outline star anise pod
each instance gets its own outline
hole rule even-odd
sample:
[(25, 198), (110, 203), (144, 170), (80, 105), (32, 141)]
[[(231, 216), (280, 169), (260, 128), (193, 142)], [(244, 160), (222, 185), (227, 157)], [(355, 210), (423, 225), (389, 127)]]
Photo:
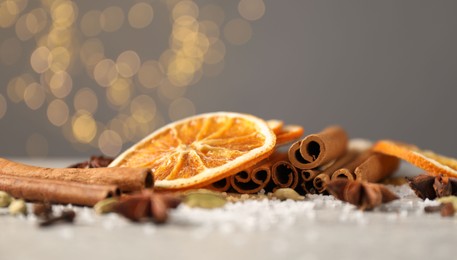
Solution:
[(442, 175), (433, 176), (426, 174), (422, 174), (417, 176), (408, 178), (407, 179), (409, 186), (411, 187), (418, 197), (425, 200), (426, 199), (434, 200), (436, 198), (444, 197), (453, 195), (457, 195), (457, 178), (449, 177)]
[(69, 168), (100, 168), (107, 167), (114, 159), (110, 157), (98, 156), (91, 156), (89, 160), (84, 162), (77, 163), (70, 166), (67, 167)]
[(151, 219), (156, 223), (165, 223), (168, 218), (168, 210), (171, 208), (176, 208), (181, 202), (180, 197), (170, 193), (159, 193), (149, 190), (145, 190), (139, 193), (131, 195), (126, 195), (120, 199), (120, 202), (114, 207), (114, 211), (135, 222), (139, 222)]
[(327, 189), (329, 193), (338, 199), (345, 201), (352, 204), (356, 206), (362, 210), (370, 210), (382, 204), (398, 199), (398, 196), (393, 193), (388, 189), (384, 185), (340, 178), (330, 181), (327, 185)]

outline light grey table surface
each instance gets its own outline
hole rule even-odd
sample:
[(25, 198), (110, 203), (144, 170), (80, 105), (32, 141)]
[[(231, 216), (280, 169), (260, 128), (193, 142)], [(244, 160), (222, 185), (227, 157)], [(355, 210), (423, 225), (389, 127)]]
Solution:
[[(0, 210), (0, 260), (27, 259), (238, 259), (435, 259), (455, 259), (455, 247), (457, 243), (457, 218), (443, 218), (436, 214), (423, 214), (423, 206), (434, 202), (420, 200), (404, 185), (397, 190), (404, 193), (401, 200), (373, 212), (362, 213), (349, 205), (332, 199), (327, 196), (310, 196), (303, 202), (276, 202), (230, 203), (223, 209), (213, 211), (192, 209), (182, 206), (172, 213), (169, 224), (161, 226), (157, 226), (151, 223), (133, 224), (113, 214), (105, 216), (96, 216), (91, 209), (76, 207), (78, 214), (75, 225), (60, 225), (44, 229), (38, 228), (35, 217), (11, 217)], [(15, 160), (42, 166), (63, 167), (80, 160), (71, 159), (21, 160), (20, 158)], [(409, 175), (417, 173), (417, 169), (403, 163), (396, 175)]]

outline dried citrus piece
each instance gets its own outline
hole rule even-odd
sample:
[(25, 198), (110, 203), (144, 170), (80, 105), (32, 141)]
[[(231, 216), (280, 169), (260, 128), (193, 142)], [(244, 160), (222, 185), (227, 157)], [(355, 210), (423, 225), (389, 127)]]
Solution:
[(183, 189), (201, 187), (236, 173), (251, 166), (270, 155), (274, 149), (276, 137), (265, 121), (250, 115), (226, 112), (219, 112), (199, 115), (171, 123), (154, 132), (127, 150), (115, 159), (109, 166), (114, 167), (147, 167), (153, 170), (155, 178), (155, 187), (161, 189)]
[(423, 150), (413, 145), (387, 140), (380, 140), (373, 146), (373, 150), (382, 153), (389, 155), (395, 156), (408, 162), (428, 172), (429, 174), (434, 175), (443, 174), (452, 177), (457, 177), (457, 160), (455, 159), (440, 155), (430, 151)]
[(271, 130), (276, 134), (280, 133), (282, 128), (284, 124), (284, 122), (280, 120), (272, 119), (273, 120), (268, 120), (266, 121)]
[(289, 143), (295, 141), (301, 137), (303, 135), (304, 131), (303, 127), (296, 125), (286, 125), (285, 127), (281, 128), (279, 132), (277, 133), (276, 134), (276, 144), (277, 146)]

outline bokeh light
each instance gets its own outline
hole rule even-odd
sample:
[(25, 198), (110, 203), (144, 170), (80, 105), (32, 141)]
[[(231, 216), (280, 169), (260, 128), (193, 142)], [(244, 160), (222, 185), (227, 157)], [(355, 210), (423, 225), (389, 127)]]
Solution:
[[(15, 69), (24, 74), (14, 75), (4, 83), (5, 88), (0, 90), (0, 120), (18, 106), (25, 106), (31, 110), (46, 113), (48, 124), (53, 127), (59, 127), (63, 136), (76, 150), (84, 152), (94, 147), (105, 155), (116, 156), (127, 143), (137, 141), (167, 122), (195, 114), (196, 106), (186, 95), (190, 86), (197, 84), (206, 77), (215, 77), (223, 71), (226, 57), (230, 51), (227, 43), (237, 46), (247, 43), (252, 36), (251, 23), (265, 16), (265, 3), (261, 0), (242, 0), (232, 5), (233, 10), (226, 10), (220, 5), (213, 3), (207, 4), (189, 0), (142, 1), (101, 4), (91, 8), (79, 8), (80, 3), (68, 0), (30, 2), (26, 0), (0, 0), (0, 28), (7, 28), (12, 32), (0, 41), (0, 65)], [(48, 152), (48, 141), (45, 136), (31, 132), (24, 140), (26, 153), (31, 156), (45, 156)], [(139, 34), (150, 44), (160, 46), (165, 43), (164, 49), (142, 50), (136, 41), (120, 45), (126, 35)], [(28, 67), (23, 68), (23, 59), (28, 61)], [(167, 37), (163, 38), (163, 33), (168, 33)]]
[(238, 5), (238, 10), (240, 14), (244, 19), (253, 21), (256, 20), (260, 19), (265, 13), (266, 8), (264, 3), (263, 0), (241, 0)]
[(54, 125), (59, 127), (65, 124), (67, 121), (69, 117), (69, 109), (67, 105), (64, 101), (59, 99), (55, 99), (49, 103), (47, 110), (47, 116), (49, 121)]
[(147, 3), (141, 2), (132, 6), (129, 11), (128, 15), (128, 19), (130, 26), (134, 28), (139, 29), (146, 27), (152, 22), (154, 14), (152, 6)]

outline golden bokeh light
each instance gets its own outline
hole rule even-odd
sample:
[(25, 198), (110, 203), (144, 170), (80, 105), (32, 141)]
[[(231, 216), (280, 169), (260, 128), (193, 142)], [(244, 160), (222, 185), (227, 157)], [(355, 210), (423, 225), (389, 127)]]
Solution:
[(66, 103), (62, 100), (58, 99), (55, 99), (48, 104), (47, 113), (47, 117), (50, 122), (54, 125), (59, 127), (64, 125), (68, 120), (69, 116), (69, 109)]
[(15, 28), (16, 34), (19, 39), (23, 41), (26, 41), (33, 37), (34, 34), (30, 31), (27, 25), (27, 15), (23, 15), (16, 21), (15, 26)]
[(43, 157), (47, 156), (48, 152), (49, 146), (47, 139), (42, 135), (37, 133), (33, 133), (27, 138), (25, 146), (26, 146), (26, 152), (28, 156), (33, 157)]
[(240, 14), (243, 18), (247, 20), (254, 21), (259, 19), (262, 18), (265, 13), (266, 8), (264, 3), (263, 0), (241, 0), (238, 5), (238, 10)]
[(131, 97), (131, 83), (128, 79), (118, 78), (114, 83), (107, 88), (107, 93), (106, 91), (107, 99), (110, 104), (116, 107), (122, 107), (126, 106), (129, 102)]
[(138, 80), (143, 87), (148, 88), (154, 88), (158, 86), (163, 81), (164, 77), (165, 76), (162, 68), (158, 61), (150, 60), (143, 63), (140, 68), (137, 75), (138, 79)]
[(0, 93), (0, 119), (2, 119), (5, 115), (7, 111), (7, 102), (5, 98)]
[(98, 146), (100, 150), (104, 155), (113, 157), (119, 154), (122, 148), (122, 139), (118, 133), (112, 130), (104, 130), (100, 135), (98, 139)]
[(94, 66), (103, 59), (104, 59), (104, 46), (100, 39), (94, 38), (85, 41), (82, 45), (80, 49), (80, 58), (83, 63), (90, 68)]
[(186, 92), (186, 88), (178, 86), (177, 86), (173, 84), (167, 80), (162, 83), (158, 89), (158, 94), (167, 101), (173, 100), (183, 96)]
[(28, 30), (31, 33), (35, 35), (45, 29), (46, 26), (48, 21), (48, 16), (46, 12), (43, 8), (37, 8), (28, 13), (26, 17), (26, 26)]
[[(96, 7), (101, 9), (79, 9), (78, 2), (67, 0), (42, 0), (31, 4), (26, 0), (0, 0), (0, 28), (9, 28), (13, 35), (7, 35), (0, 43), (0, 64), (12, 68), (18, 65), (26, 54), (29, 60), (33, 74), (22, 74), (9, 80), (4, 93), (0, 93), (0, 119), (22, 102), (31, 110), (46, 109), (48, 124), (60, 128), (63, 136), (78, 151), (89, 151), (93, 146), (108, 156), (117, 156), (125, 143), (137, 141), (158, 127), (165, 124), (164, 114), (172, 121), (197, 113), (194, 103), (184, 96), (188, 91), (188, 87), (199, 83), (203, 77), (215, 77), (223, 71), (226, 57), (229, 51), (226, 44), (241, 45), (249, 41), (252, 31), (250, 22), (260, 19), (265, 13), (265, 3), (261, 0), (242, 0), (233, 4), (230, 11), (217, 4), (203, 4), (188, 0), (139, 1), (122, 3), (122, 7), (112, 3)], [(135, 41), (128, 46), (118, 46), (124, 36), (142, 33), (133, 29), (157, 29), (151, 25), (154, 19), (169, 26), (159, 25), (169, 31), (167, 37), (156, 38), (152, 35), (146, 35), (153, 40), (149, 44), (157, 45), (160, 41), (168, 45), (159, 52), (146, 50), (142, 52)], [(36, 134), (27, 140), (26, 148), (29, 155), (37, 155), (33, 143), (42, 143), (46, 155), (48, 148), (46, 139)], [(106, 117), (106, 109), (102, 105), (114, 112), (111, 118), (105, 118), (105, 122), (95, 120), (95, 114), (100, 108)], [(34, 46), (31, 53), (24, 52), (26, 45)], [(122, 33), (105, 34), (122, 29)], [(159, 111), (162, 106), (169, 106), (163, 111)], [(96, 81), (92, 86), (86, 80)], [(124, 22), (128, 22), (128, 27), (123, 28)], [(81, 83), (91, 87), (80, 87)]]
[(82, 143), (90, 143), (95, 137), (97, 133), (97, 124), (91, 114), (90, 114), (86, 112), (80, 112), (73, 116), (72, 121), (72, 129), (73, 135), (76, 139), (78, 141)]
[(142, 123), (148, 123), (152, 121), (156, 113), (156, 102), (150, 96), (144, 95), (139, 95), (132, 100), (130, 104), (130, 111), (132, 116), (137, 122)]
[(96, 80), (99, 85), (106, 87), (113, 83), (118, 77), (118, 72), (116, 66), (116, 65), (113, 60), (109, 59), (104, 59), (99, 62), (95, 67), (93, 73), (94, 79)]
[(114, 32), (120, 29), (124, 22), (124, 12), (120, 7), (114, 6), (110, 6), (105, 9), (101, 14), (100, 19), (100, 25), (103, 30), (107, 32)]
[(128, 13), (128, 20), (131, 27), (138, 29), (144, 28), (148, 26), (152, 21), (153, 20), (154, 12), (152, 7), (150, 4), (142, 2), (138, 2), (140, 3), (137, 3), (131, 7)]
[(252, 35), (252, 29), (250, 24), (244, 20), (239, 18), (235, 18), (230, 21), (225, 25), (224, 30), (224, 35), (227, 41), (230, 43), (234, 45), (240, 45), (244, 44), (249, 41)]
[(28, 107), (32, 110), (36, 110), (40, 108), (43, 104), (45, 100), (46, 96), (45, 90), (44, 87), (37, 83), (31, 83), (31, 84), (27, 86), (24, 92), (24, 101)]
[(49, 84), (50, 89), (54, 96), (58, 98), (64, 98), (69, 95), (71, 91), (73, 86), (73, 82), (71, 76), (65, 71), (60, 71), (52, 75)]
[(174, 121), (187, 117), (194, 115), (195, 115), (196, 110), (194, 105), (192, 101), (186, 98), (181, 97), (175, 100), (170, 104), (169, 109), (169, 116), (170, 120)]
[(64, 47), (59, 47), (52, 49), (50, 54), (52, 58), (52, 61), (50, 65), (50, 69), (54, 72), (57, 72), (67, 70), (70, 64), (71, 60), (71, 55), (69, 49), (68, 49)]
[(96, 94), (92, 89), (88, 88), (82, 88), (77, 91), (77, 92), (74, 97), (74, 101), (73, 102), (75, 110), (76, 111), (85, 111), (91, 113), (89, 114), (93, 114), (97, 111), (98, 105), (98, 99)]
[(22, 54), (22, 48), (21, 44), (17, 38), (13, 37), (5, 40), (1, 43), (0, 44), (0, 62), (7, 66), (11, 66), (13, 65), (21, 58)]
[(52, 57), (50, 52), (48, 48), (44, 46), (40, 47), (38, 47), (32, 54), (30, 60), (31, 65), (33, 70), (38, 73), (42, 73), (49, 69), (50, 65), (52, 61)]
[(179, 1), (174, 7), (172, 11), (172, 18), (176, 20), (180, 17), (187, 16), (197, 18), (199, 14), (199, 7), (192, 1)]
[(97, 10), (91, 10), (84, 14), (84, 15), (81, 19), (80, 24), (81, 32), (87, 37), (93, 37), (98, 35), (101, 31), (101, 26), (100, 22), (101, 12)]
[(126, 78), (128, 78), (134, 76), (138, 71), (140, 67), (141, 63), (139, 55), (134, 51), (132, 50), (127, 50), (129, 51), (122, 52), (118, 57), (116, 61), (116, 66), (118, 71), (120, 75)]

